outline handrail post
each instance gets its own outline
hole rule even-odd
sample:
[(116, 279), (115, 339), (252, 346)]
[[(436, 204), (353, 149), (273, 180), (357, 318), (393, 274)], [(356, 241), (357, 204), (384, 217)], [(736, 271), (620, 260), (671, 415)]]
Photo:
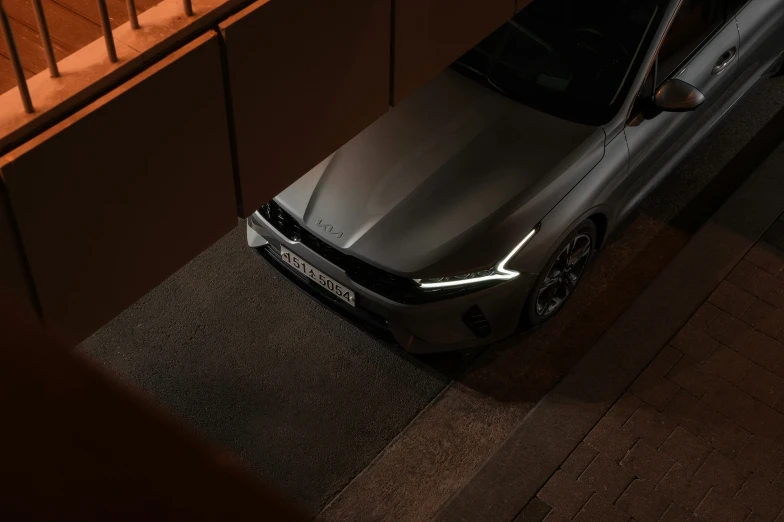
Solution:
[(0, 29), (3, 34), (6, 46), (10, 55), (18, 87), (24, 108), (27, 113), (33, 113), (34, 109), (25, 77), (24, 72), (12, 32), (9, 20), (3, 5), (2, 0), (0, 0)]
[(60, 76), (52, 45), (48, 28), (41, 0), (33, 0), (33, 6), (38, 27), (47, 62), (50, 72), (51, 77), (55, 78)]
[(106, 0), (97, 0), (101, 24), (108, 55), (110, 62), (117, 62), (118, 60), (108, 13), (108, 10), (106, 4)]
[(131, 28), (135, 30), (140, 28), (138, 20), (137, 12), (134, 0), (126, 0), (126, 4), (128, 12), (130, 24)]

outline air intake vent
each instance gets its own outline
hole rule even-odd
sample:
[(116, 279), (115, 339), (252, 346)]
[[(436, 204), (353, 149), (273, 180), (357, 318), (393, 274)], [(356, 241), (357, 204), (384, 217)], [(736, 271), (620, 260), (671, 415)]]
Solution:
[(481, 338), (487, 337), (491, 332), (491, 328), (489, 323), (481, 310), (478, 306), (474, 305), (466, 311), (462, 318), (463, 321), (469, 329), (476, 337)]

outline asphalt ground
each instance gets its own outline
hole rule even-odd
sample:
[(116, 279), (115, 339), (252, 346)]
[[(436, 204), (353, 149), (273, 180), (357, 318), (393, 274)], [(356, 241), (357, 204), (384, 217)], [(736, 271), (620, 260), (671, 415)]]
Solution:
[[(736, 106), (727, 118), (642, 206), (640, 211), (596, 259), (571, 302), (555, 320), (536, 332), (523, 333), (473, 357), (457, 356), (414, 358), (363, 333), (301, 293), (247, 247), (241, 225), (83, 343), (80, 349), (125, 381), (136, 386), (207, 438), (234, 451), (251, 470), (289, 495), (299, 506), (315, 514), (340, 492), (386, 448), (383, 457), (397, 455), (397, 465), (387, 468), (372, 462), (387, 484), (377, 494), (345, 495), (331, 507), (334, 519), (359, 517), (363, 497), (400, 520), (426, 519), (440, 497), (449, 497), (524, 415), (569, 369), (687, 240), (695, 228), (725, 194), (707, 185), (784, 105), (784, 80), (765, 82)], [(444, 388), (453, 388), (455, 383), (471, 390), (473, 403), (444, 401)], [(425, 493), (437, 488), (440, 494), (421, 502), (409, 502), (404, 494), (413, 487)], [(350, 486), (380, 489), (370, 472)], [(389, 443), (415, 420), (417, 436)], [(692, 219), (683, 219), (683, 209), (693, 200)], [(721, 185), (729, 188), (740, 173)]]

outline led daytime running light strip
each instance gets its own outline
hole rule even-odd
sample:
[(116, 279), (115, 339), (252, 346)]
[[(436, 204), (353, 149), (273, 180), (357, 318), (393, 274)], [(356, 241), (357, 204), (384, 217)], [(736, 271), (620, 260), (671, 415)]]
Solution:
[(507, 269), (505, 265), (528, 243), (537, 232), (539, 227), (537, 226), (528, 233), (503, 260), (495, 266), (494, 273), (490, 275), (467, 279), (435, 282), (422, 282), (422, 280), (415, 280), (421, 288), (429, 289), (450, 287), (471, 284), (475, 284), (487, 281), (496, 280), (508, 280), (518, 276), (520, 273), (513, 270)]

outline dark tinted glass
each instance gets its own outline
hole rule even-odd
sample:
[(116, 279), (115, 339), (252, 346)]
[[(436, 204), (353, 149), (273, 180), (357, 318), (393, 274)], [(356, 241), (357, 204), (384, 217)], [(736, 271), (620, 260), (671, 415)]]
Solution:
[(623, 102), (657, 27), (661, 22), (662, 6), (658, 0), (535, 0), (511, 20), (458, 60), (454, 67), (477, 80), (537, 109), (574, 121), (597, 125), (609, 121)]
[(738, 12), (742, 7), (748, 3), (748, 0), (726, 0), (726, 6), (727, 16), (732, 16)]
[(722, 0), (684, 0), (660, 48), (659, 55), (659, 70), (657, 75), (659, 83), (667, 78), (718, 28), (722, 25), (724, 20), (722, 7)]

